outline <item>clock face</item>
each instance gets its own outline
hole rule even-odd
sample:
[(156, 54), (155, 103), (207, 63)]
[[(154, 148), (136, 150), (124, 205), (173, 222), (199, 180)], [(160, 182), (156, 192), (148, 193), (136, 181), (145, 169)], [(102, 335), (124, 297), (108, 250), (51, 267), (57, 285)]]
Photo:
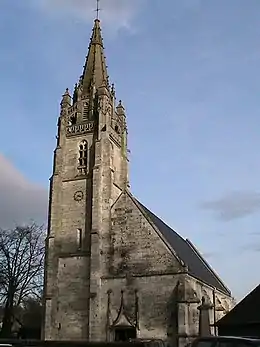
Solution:
[(82, 200), (84, 195), (82, 191), (76, 191), (74, 195), (74, 200), (77, 201), (81, 201)]

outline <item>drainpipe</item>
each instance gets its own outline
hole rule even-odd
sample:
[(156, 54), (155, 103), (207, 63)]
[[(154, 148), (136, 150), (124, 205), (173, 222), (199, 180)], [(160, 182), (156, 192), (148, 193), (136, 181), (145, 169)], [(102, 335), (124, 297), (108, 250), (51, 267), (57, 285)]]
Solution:
[(214, 329), (214, 334), (216, 337), (217, 333), (216, 320), (216, 299), (215, 292), (215, 288), (213, 288), (213, 313)]

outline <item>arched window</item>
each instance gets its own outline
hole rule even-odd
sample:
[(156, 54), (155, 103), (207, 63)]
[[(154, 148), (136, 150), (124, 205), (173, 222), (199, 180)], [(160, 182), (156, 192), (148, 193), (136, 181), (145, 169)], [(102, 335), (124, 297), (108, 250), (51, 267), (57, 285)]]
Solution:
[(89, 109), (89, 103), (87, 102), (85, 102), (83, 108), (83, 119), (88, 119)]
[(86, 142), (85, 140), (81, 142), (79, 146), (79, 166), (78, 168), (80, 172), (80, 174), (86, 174), (87, 162), (87, 153), (88, 149), (87, 140)]
[(110, 141), (110, 165), (111, 169), (114, 169), (114, 147), (112, 143)]
[(79, 229), (78, 227), (77, 232), (77, 246), (78, 250), (81, 250), (82, 248), (82, 229)]

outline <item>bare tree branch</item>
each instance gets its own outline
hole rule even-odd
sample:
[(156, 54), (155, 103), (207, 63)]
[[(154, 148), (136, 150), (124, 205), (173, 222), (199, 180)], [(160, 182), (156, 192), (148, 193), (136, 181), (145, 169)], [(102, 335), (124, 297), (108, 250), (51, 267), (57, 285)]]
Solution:
[(4, 308), (4, 316), (1, 334), (4, 338), (10, 336), (12, 325), (12, 318), (14, 315), (14, 309), (20, 306), (27, 300), (34, 299), (40, 297), (42, 291), (43, 281), (45, 238), (45, 230), (43, 226), (40, 227), (35, 224), (23, 227), (19, 226), (12, 230), (0, 230), (0, 303)]

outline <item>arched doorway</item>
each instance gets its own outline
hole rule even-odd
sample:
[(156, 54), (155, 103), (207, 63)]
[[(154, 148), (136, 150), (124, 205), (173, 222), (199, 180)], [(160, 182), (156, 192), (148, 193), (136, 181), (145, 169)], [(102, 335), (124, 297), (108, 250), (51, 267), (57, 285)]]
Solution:
[(117, 341), (128, 341), (131, 339), (136, 339), (137, 335), (136, 332), (136, 328), (131, 326), (125, 326), (121, 325), (123, 326), (118, 326), (114, 327), (114, 340)]

